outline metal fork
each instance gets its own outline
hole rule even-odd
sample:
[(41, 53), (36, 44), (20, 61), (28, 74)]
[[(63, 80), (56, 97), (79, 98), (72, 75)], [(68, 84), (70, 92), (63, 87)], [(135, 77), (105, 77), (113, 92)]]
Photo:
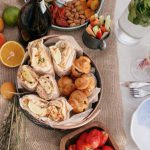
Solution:
[(137, 98), (144, 97), (148, 95), (150, 95), (150, 91), (147, 91), (140, 88), (130, 88), (130, 91), (131, 95), (132, 95)]

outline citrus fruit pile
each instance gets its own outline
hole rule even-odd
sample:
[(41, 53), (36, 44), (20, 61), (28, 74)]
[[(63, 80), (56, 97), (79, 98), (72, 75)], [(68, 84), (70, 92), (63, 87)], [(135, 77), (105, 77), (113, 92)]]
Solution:
[(3, 33), (5, 24), (11, 27), (15, 26), (16, 24), (17, 26), (17, 20), (19, 15), (20, 9), (14, 6), (9, 6), (5, 8), (3, 12), (2, 17), (0, 17), (0, 48), (6, 41), (6, 39)]
[(20, 9), (14, 6), (9, 6), (5, 8), (3, 12), (2, 17), (0, 17), (0, 59), (3, 64), (8, 67), (16, 67), (20, 65), (24, 56), (24, 49), (18, 42), (14, 41), (10, 41), (6, 42), (6, 39), (3, 33), (2, 33), (4, 30), (4, 26), (6, 25), (10, 27), (17, 25), (18, 16), (19, 16)]

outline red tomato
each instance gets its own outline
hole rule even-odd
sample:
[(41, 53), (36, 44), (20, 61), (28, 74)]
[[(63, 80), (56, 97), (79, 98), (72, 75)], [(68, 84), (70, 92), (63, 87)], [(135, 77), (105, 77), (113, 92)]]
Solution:
[(86, 143), (83, 141), (78, 140), (76, 145), (77, 149), (78, 150), (94, 150), (90, 147), (92, 146), (88, 143)]
[(90, 131), (87, 136), (86, 141), (86, 142), (90, 144), (93, 149), (95, 149), (99, 147), (101, 140), (100, 142), (101, 138), (100, 140), (101, 131), (97, 130), (98, 129), (94, 129)]
[(69, 150), (77, 150), (76, 147), (76, 145), (74, 144), (72, 145), (70, 145), (68, 149)]
[(63, 27), (68, 27), (69, 25), (67, 21), (65, 19), (61, 18), (56, 18), (56, 24)]
[(6, 41), (4, 34), (0, 33), (0, 48)]
[(90, 22), (90, 25), (93, 27), (97, 25), (99, 25), (99, 21), (96, 17), (96, 19)]
[(89, 133), (85, 132), (81, 134), (79, 138), (80, 141), (84, 141), (85, 143), (85, 140), (88, 134)]
[(102, 150), (99, 148), (95, 148), (97, 149), (93, 149), (96, 150)]
[(100, 29), (99, 29), (96, 35), (96, 38), (101, 39), (102, 35), (102, 33)]
[(65, 9), (66, 8), (62, 7), (58, 9), (58, 17), (60, 18), (64, 18), (65, 14)]
[(57, 5), (51, 5), (50, 8), (52, 14), (52, 18), (55, 19), (57, 15), (58, 7)]
[(102, 150), (114, 150), (112, 147), (108, 146), (106, 146), (106, 145), (102, 147)]
[(103, 146), (105, 144), (108, 139), (108, 133), (107, 133), (104, 131), (102, 131), (100, 137), (101, 141), (100, 139), (100, 145), (98, 146)]
[(107, 32), (107, 31), (104, 25), (100, 27), (102, 28), (101, 29), (102, 33)]

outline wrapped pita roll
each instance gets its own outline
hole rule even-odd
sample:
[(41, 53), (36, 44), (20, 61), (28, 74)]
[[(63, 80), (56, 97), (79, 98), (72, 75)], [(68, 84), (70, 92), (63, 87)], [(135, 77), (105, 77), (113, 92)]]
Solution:
[(69, 42), (68, 42), (64, 40), (61, 40), (57, 42), (54, 46), (49, 46), (52, 57), (54, 66), (54, 69), (57, 75), (61, 77), (61, 76), (66, 75), (68, 75), (70, 73), (71, 69), (71, 67), (76, 57), (76, 50), (73, 48), (72, 47)]
[(47, 115), (47, 116), (51, 121), (58, 122), (66, 120), (70, 118), (70, 112), (72, 109), (71, 105), (70, 105), (64, 97), (60, 97), (56, 99), (49, 102), (49, 104), (47, 112), (48, 112)]
[(33, 91), (35, 90), (38, 83), (38, 76), (31, 67), (27, 65), (24, 65), (20, 67), (17, 74), (17, 80), (19, 84), (22, 87), (28, 90), (29, 91)]
[(36, 40), (32, 42), (29, 43), (28, 48), (28, 52), (30, 57), (31, 65), (36, 72), (40, 74), (47, 74), (45, 73), (49, 74), (54, 75), (54, 71), (53, 66), (50, 55), (48, 51), (48, 48), (43, 44), (43, 40), (39, 39), (41, 40)]
[(25, 110), (33, 116), (38, 119), (39, 118), (45, 116), (46, 116), (47, 112), (48, 104), (49, 103), (45, 101), (39, 97), (35, 95), (31, 94), (30, 95), (26, 95), (19, 99), (19, 101), (21, 108)]
[(56, 80), (55, 79), (53, 76), (47, 74), (43, 76), (42, 75), (39, 79), (39, 82), (36, 90), (39, 96), (44, 99), (47, 100), (58, 98), (60, 94), (59, 91)]

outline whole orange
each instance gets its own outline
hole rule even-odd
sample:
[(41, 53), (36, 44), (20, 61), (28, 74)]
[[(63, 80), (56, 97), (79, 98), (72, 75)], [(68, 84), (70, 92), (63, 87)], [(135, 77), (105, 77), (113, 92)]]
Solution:
[(3, 32), (4, 28), (4, 22), (2, 18), (0, 16), (0, 32)]
[(6, 41), (4, 34), (0, 33), (0, 48)]
[(13, 98), (15, 90), (15, 85), (11, 82), (5, 82), (1, 85), (0, 89), (0, 93), (3, 97), (4, 99), (11, 100)]

